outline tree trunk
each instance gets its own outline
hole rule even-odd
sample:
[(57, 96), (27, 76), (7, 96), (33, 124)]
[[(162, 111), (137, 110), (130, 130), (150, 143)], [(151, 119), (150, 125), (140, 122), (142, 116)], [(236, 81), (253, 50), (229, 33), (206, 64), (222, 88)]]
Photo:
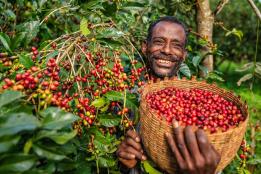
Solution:
[[(197, 0), (197, 32), (202, 36), (205, 38), (212, 44), (212, 37), (213, 31), (214, 17), (210, 8), (209, 0)], [(209, 55), (205, 57), (203, 61), (203, 65), (207, 68), (209, 72), (213, 71), (213, 55)], [(210, 51), (210, 48), (206, 46), (200, 50), (202, 54), (203, 55), (204, 55)], [(204, 74), (200, 74), (203, 75), (204, 77)]]

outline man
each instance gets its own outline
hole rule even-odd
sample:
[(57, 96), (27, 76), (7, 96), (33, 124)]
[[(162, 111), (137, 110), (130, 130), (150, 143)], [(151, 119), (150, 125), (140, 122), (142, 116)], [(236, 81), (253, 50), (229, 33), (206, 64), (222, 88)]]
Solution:
[[(142, 51), (144, 55), (146, 55), (151, 75), (162, 78), (166, 76), (169, 77), (175, 76), (180, 65), (184, 60), (187, 54), (185, 48), (187, 37), (185, 26), (178, 20), (172, 17), (164, 17), (151, 24), (149, 28), (147, 40), (142, 44)], [(179, 127), (178, 122), (174, 120), (173, 123), (174, 135), (166, 134), (166, 138), (173, 154), (177, 160), (180, 173), (199, 174), (214, 174), (215, 171), (220, 160), (220, 156), (209, 142), (203, 130), (199, 129), (194, 133), (189, 125), (183, 130)], [(138, 133), (130, 129), (127, 133), (126, 137), (119, 146), (116, 154), (119, 158), (119, 160), (123, 166), (128, 169), (134, 168), (139, 160), (146, 160), (146, 156), (141, 144), (141, 139)]]

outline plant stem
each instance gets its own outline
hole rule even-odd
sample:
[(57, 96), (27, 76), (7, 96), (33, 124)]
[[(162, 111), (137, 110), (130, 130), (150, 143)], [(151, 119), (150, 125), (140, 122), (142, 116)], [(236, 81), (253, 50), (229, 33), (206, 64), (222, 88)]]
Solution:
[(44, 21), (48, 20), (49, 16), (53, 14), (55, 12), (67, 7), (70, 7), (72, 5), (65, 5), (67, 6), (63, 6), (54, 10), (51, 12), (45, 17), (44, 18), (40, 23), (39, 25), (41, 25)]
[(96, 162), (97, 174), (99, 174), (99, 167), (97, 155), (96, 156)]
[(254, 0), (248, 0), (249, 3), (253, 9), (257, 16), (260, 21), (261, 21), (261, 14), (259, 10), (256, 6), (254, 2), (252, 1)]
[[(67, 54), (75, 44), (79, 41), (80, 37), (75, 38), (75, 41), (71, 44), (69, 46), (65, 51), (60, 57), (57, 58), (56, 63), (60, 62), (63, 58), (63, 56), (64, 58)], [(59, 58), (59, 60), (57, 59)]]
[(95, 67), (92, 63), (90, 59), (89, 60), (88, 56), (84, 50), (77, 44), (76, 43), (77, 46), (86, 57), (88, 60), (90, 64), (94, 69), (95, 70), (98, 77), (100, 78), (100, 76), (96, 69), (95, 68)]
[(260, 22), (258, 19), (257, 24), (257, 31), (256, 44), (255, 51), (254, 60), (253, 64), (254, 62), (254, 66), (252, 74), (253, 78), (252, 77), (252, 82), (250, 87), (251, 91), (254, 83), (255, 77), (254, 78), (255, 74), (256, 65), (257, 53), (258, 49), (259, 35), (259, 28)]

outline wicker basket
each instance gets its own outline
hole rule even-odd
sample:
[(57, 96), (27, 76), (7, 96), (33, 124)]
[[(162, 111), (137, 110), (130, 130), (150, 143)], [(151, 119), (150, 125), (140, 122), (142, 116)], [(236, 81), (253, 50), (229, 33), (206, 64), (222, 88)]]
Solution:
[(220, 154), (221, 156), (221, 160), (218, 166), (216, 171), (220, 171), (223, 169), (231, 162), (239, 148), (245, 133), (249, 116), (248, 117), (247, 105), (240, 100), (240, 98), (235, 95), (231, 92), (225, 90), (218, 87), (214, 84), (207, 84), (206, 82), (202, 82), (196, 81), (194, 77), (193, 80), (188, 80), (184, 79), (180, 80), (175, 78), (171, 79), (164, 79), (164, 81), (153, 82), (149, 82), (142, 90), (140, 109), (139, 108), (141, 117), (140, 121), (141, 125), (141, 137), (148, 156), (163, 170), (169, 173), (175, 173), (177, 167), (175, 161), (167, 143), (164, 134), (166, 132), (172, 133), (172, 129), (170, 125), (168, 125), (166, 121), (158, 119), (156, 115), (152, 113), (150, 108), (146, 102), (145, 97), (148, 92), (157, 91), (167, 87), (175, 87), (183, 90), (194, 88), (210, 91), (221, 96), (230, 101), (234, 103), (241, 109), (242, 113), (246, 118), (246, 120), (233, 128), (229, 127), (228, 131), (224, 132), (219, 131), (213, 134), (206, 132), (209, 140)]

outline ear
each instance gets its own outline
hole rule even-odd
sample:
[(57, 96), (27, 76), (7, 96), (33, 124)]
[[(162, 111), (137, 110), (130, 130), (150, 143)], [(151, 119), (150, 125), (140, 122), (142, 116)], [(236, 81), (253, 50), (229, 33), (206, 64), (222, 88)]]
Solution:
[(147, 45), (147, 41), (145, 39), (142, 43), (142, 47), (141, 45), (143, 55), (147, 55), (147, 50), (148, 46)]

